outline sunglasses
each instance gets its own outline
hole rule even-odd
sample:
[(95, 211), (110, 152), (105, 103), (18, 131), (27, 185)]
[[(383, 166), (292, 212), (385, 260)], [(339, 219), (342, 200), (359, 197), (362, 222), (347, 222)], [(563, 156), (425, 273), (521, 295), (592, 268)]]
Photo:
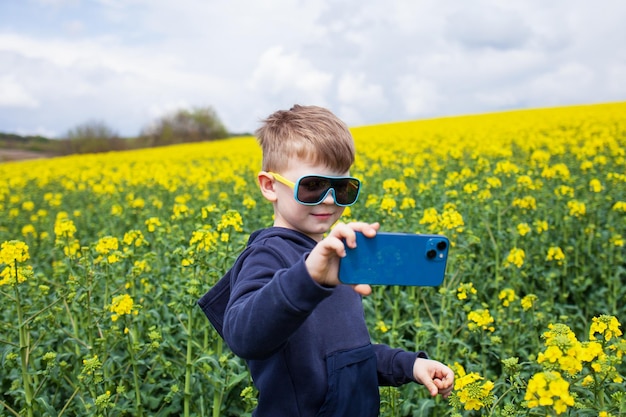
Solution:
[(271, 175), (279, 182), (288, 186), (294, 189), (294, 197), (298, 203), (305, 205), (316, 205), (322, 203), (326, 198), (329, 192), (332, 193), (336, 206), (352, 206), (357, 200), (359, 195), (361, 183), (359, 179), (352, 177), (338, 177), (315, 175), (306, 175), (299, 178), (295, 183), (274, 172), (267, 172)]

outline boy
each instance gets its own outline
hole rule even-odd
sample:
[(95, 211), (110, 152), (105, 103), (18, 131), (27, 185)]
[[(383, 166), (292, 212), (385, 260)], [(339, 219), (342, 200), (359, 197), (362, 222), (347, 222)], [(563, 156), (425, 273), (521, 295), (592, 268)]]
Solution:
[(337, 225), (324, 237), (342, 214), (345, 207), (354, 204), (359, 196), (360, 180), (348, 176), (355, 156), (353, 139), (346, 125), (329, 111), (320, 107), (296, 105), (288, 111), (279, 111), (269, 116), (255, 133), (263, 151), (262, 171), (257, 175), (262, 195), (273, 204), (275, 216), (273, 227), (253, 232), (246, 248), (229, 271), (198, 303), (234, 353), (246, 360), (259, 395), (255, 417), (333, 416), (360, 417), (378, 416), (379, 410), (379, 385), (397, 386), (410, 382), (422, 383), (432, 395), (448, 396), (453, 388), (454, 375), (451, 369), (437, 361), (429, 360), (424, 352), (410, 353), (384, 345), (372, 345), (365, 321), (361, 297), (371, 292), (369, 285), (343, 286), (338, 279), (339, 260), (345, 253), (345, 245), (355, 247), (355, 231), (361, 231), (368, 237), (374, 237), (380, 225), (359, 222)]

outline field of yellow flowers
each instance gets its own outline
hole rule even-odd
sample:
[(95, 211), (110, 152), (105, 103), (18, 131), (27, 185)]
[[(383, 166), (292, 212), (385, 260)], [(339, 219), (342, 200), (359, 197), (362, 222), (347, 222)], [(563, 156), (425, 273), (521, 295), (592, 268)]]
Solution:
[[(497, 113), (352, 128), (357, 146), (357, 159), (352, 174), (364, 180), (360, 202), (345, 211), (344, 220), (380, 221), (385, 231), (447, 234), (452, 243), (445, 282), (439, 288), (379, 287), (364, 302), (373, 340), (411, 349), (422, 349), (456, 370), (455, 392), (449, 400), (432, 399), (418, 384), (382, 389), (382, 416), (477, 415), (510, 416), (626, 416), (625, 366), (626, 343), (620, 322), (626, 315), (626, 103), (607, 104)], [(194, 303), (227, 270), (253, 230), (272, 224), (272, 207), (262, 199), (255, 183), (261, 155), (253, 137), (221, 141), (133, 151), (0, 164), (0, 393), (0, 416), (166, 416), (246, 416), (255, 407), (255, 392), (244, 363), (232, 355)]]

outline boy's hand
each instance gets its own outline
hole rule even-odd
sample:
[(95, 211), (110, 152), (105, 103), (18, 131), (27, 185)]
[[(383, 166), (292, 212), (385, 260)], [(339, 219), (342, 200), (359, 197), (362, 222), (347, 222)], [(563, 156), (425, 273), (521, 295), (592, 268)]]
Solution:
[[(374, 237), (380, 227), (379, 223), (352, 222), (347, 224), (341, 223), (337, 224), (331, 231), (328, 236), (318, 243), (308, 256), (305, 262), (308, 270), (312, 278), (321, 285), (336, 286), (340, 284), (338, 277), (339, 265), (340, 258), (346, 256), (346, 252), (344, 244), (351, 248), (356, 247), (356, 231), (360, 231), (367, 237)], [(361, 295), (369, 295), (371, 292), (371, 287), (365, 284), (353, 285), (354, 290)]]
[(413, 375), (416, 381), (420, 383), (429, 390), (431, 396), (435, 396), (439, 394), (446, 398), (450, 395), (454, 387), (454, 372), (448, 367), (437, 361), (421, 358), (417, 358), (414, 364), (413, 371)]

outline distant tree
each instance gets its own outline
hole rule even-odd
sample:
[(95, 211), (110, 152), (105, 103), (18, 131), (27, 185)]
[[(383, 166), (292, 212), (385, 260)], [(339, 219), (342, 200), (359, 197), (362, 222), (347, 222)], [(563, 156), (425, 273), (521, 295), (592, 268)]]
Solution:
[(202, 107), (190, 110), (182, 109), (162, 117), (144, 129), (141, 134), (146, 146), (160, 146), (188, 142), (209, 141), (228, 137), (228, 132), (220, 120), (215, 110), (211, 107)]
[(61, 141), (61, 150), (63, 154), (86, 153), (95, 153), (126, 149), (125, 148), (124, 140), (119, 137), (119, 135), (102, 121), (88, 121), (69, 130)]

